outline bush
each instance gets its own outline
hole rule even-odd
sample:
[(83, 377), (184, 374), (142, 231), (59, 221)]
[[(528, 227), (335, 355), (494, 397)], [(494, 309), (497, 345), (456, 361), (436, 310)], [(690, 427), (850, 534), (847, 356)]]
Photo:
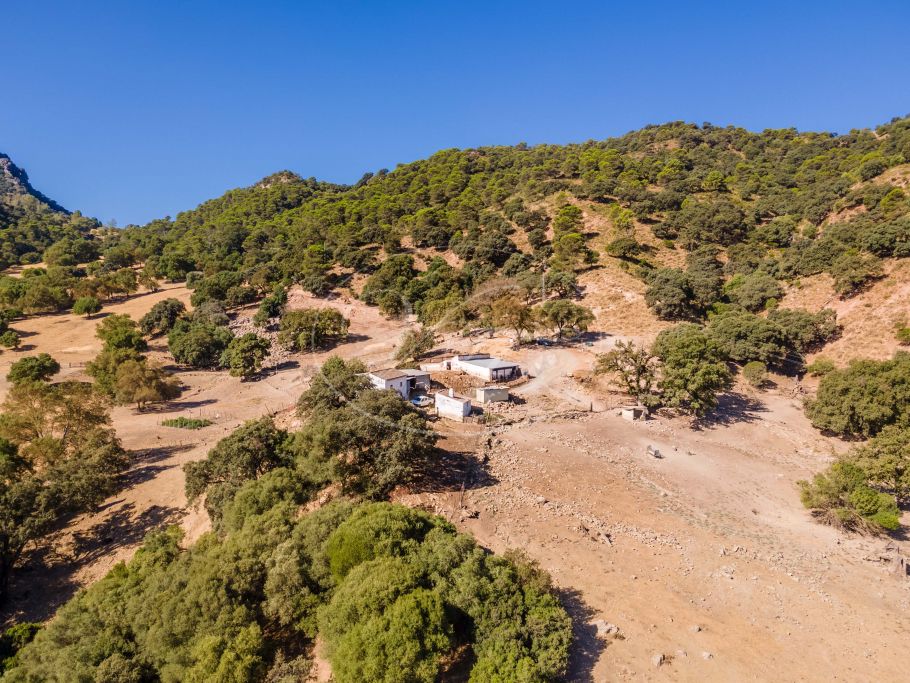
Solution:
[(409, 329), (403, 334), (395, 355), (395, 360), (400, 363), (406, 363), (417, 360), (432, 349), (435, 342), (435, 338), (432, 329), (422, 326), (418, 329)]
[(894, 497), (877, 491), (868, 485), (868, 474), (860, 467), (853, 463), (842, 460), (832, 465), (826, 472), (816, 474), (812, 482), (803, 481), (799, 482), (802, 503), (821, 521), (850, 530), (889, 531), (899, 528), (900, 515)]
[(14, 349), (18, 348), (21, 342), (20, 335), (15, 331), (9, 329), (0, 334), (0, 346), (10, 349)]
[(870, 254), (863, 253), (856, 250), (849, 250), (836, 259), (832, 265), (830, 271), (834, 279), (834, 289), (841, 297), (846, 298), (857, 294), (871, 281), (882, 276), (882, 265), (880, 259)]
[(161, 423), (162, 426), (185, 429), (196, 430), (204, 428), (213, 424), (212, 420), (193, 418), (188, 418), (181, 416), (181, 417), (163, 420)]
[(181, 394), (179, 382), (174, 379), (172, 375), (159, 366), (151, 364), (143, 358), (123, 361), (118, 367), (114, 379), (114, 398), (117, 403), (124, 404), (135, 403), (138, 410), (142, 410), (145, 405), (175, 399)]
[(752, 361), (759, 361), (765, 364), (774, 364), (781, 367), (795, 366), (802, 367), (798, 362), (788, 357), (788, 346), (783, 330), (769, 320), (741, 309), (731, 309), (711, 317), (705, 332), (715, 341), (725, 357), (739, 363), (746, 363)]
[(767, 320), (782, 330), (790, 346), (799, 353), (805, 353), (816, 349), (837, 336), (840, 330), (835, 311), (828, 309), (823, 309), (814, 314), (802, 309), (775, 309), (768, 314)]
[(872, 436), (891, 424), (906, 426), (910, 423), (910, 353), (898, 351), (891, 361), (857, 360), (851, 362), (847, 368), (826, 373), (821, 380), (816, 398), (806, 403), (806, 414), (816, 428), (848, 436)]
[(753, 361), (746, 364), (743, 368), (742, 373), (745, 380), (754, 387), (758, 388), (762, 386), (767, 382), (768, 378), (767, 366), (763, 363), (759, 361)]
[(853, 449), (849, 455), (850, 460), (866, 473), (868, 483), (877, 489), (891, 493), (898, 501), (905, 502), (910, 500), (910, 430), (893, 426), (885, 428), (877, 435), (864, 444)]
[(824, 357), (819, 357), (806, 368), (811, 376), (821, 377), (833, 371), (837, 370), (837, 365), (829, 359)]
[(346, 338), (349, 327), (349, 321), (337, 310), (333, 308), (307, 308), (286, 312), (281, 319), (278, 340), (281, 345), (292, 351), (311, 350), (333, 346)]

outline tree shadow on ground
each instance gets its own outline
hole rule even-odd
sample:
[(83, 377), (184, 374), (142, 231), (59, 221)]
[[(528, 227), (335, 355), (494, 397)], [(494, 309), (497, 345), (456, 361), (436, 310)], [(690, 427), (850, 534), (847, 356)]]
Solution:
[[(73, 532), (71, 538), (66, 539), (66, 530), (62, 529), (48, 536), (36, 547), (28, 551), (12, 576), (8, 601), (0, 606), (0, 625), (23, 621), (46, 621), (80, 589), (82, 580), (79, 575), (82, 569), (119, 550), (140, 543), (149, 532), (177, 522), (186, 513), (177, 507), (153, 506), (137, 514), (133, 502), (122, 505), (87, 529)], [(112, 510), (120, 500), (105, 507)]]
[(169, 446), (165, 446), (134, 452), (130, 469), (121, 476), (124, 489), (130, 489), (157, 476), (161, 472), (176, 467), (176, 464), (157, 464), (179, 453), (191, 450), (196, 444), (176, 444)]
[(765, 404), (757, 398), (735, 393), (726, 393), (719, 397), (717, 408), (707, 415), (695, 420), (692, 426), (694, 430), (709, 429), (721, 426), (728, 426), (739, 423), (751, 423), (761, 419), (759, 414), (767, 411)]
[(572, 619), (573, 640), (570, 648), (568, 672), (566, 679), (575, 682), (594, 683), (593, 670), (601, 654), (606, 647), (606, 643), (598, 636), (596, 627), (592, 622), (597, 613), (585, 603), (579, 591), (569, 588), (556, 590), (561, 603)]
[(442, 449), (436, 449), (436, 455), (419, 474), (414, 488), (415, 492), (438, 493), (485, 488), (497, 484), (498, 480), (490, 474), (484, 463), (477, 458), (474, 453), (465, 451), (450, 451)]

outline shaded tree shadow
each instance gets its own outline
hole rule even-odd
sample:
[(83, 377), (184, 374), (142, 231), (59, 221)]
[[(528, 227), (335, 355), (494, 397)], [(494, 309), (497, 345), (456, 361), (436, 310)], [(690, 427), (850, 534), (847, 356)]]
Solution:
[(134, 503), (127, 503), (87, 529), (73, 533), (69, 543), (65, 543), (66, 532), (63, 528), (47, 537), (37, 546), (28, 551), (11, 577), (8, 601), (0, 606), (0, 625), (24, 621), (39, 622), (51, 618), (58, 608), (74, 596), (81, 586), (80, 570), (111, 554), (140, 542), (152, 531), (178, 522), (185, 512), (178, 508), (167, 506), (153, 506), (136, 515)]
[(152, 405), (145, 408), (143, 412), (148, 413), (169, 413), (193, 409), (217, 403), (217, 399), (202, 399), (193, 401), (170, 401)]
[(569, 588), (557, 589), (557, 595), (561, 603), (571, 617), (572, 623), (573, 638), (569, 653), (569, 662), (567, 680), (594, 683), (593, 670), (601, 654), (607, 645), (598, 635), (596, 627), (592, 622), (597, 613), (585, 603), (579, 591)]
[(177, 467), (176, 463), (166, 465), (156, 464), (177, 454), (193, 449), (196, 444), (176, 444), (169, 446), (164, 446), (135, 452), (130, 469), (121, 476), (121, 480), (126, 490), (157, 476), (160, 472)]
[(450, 451), (442, 449), (436, 449), (436, 458), (432, 458), (418, 474), (414, 488), (415, 492), (439, 493), (461, 491), (463, 486), (465, 491), (489, 487), (498, 483), (497, 479), (491, 475), (487, 469), (484, 461), (478, 460), (474, 453), (465, 451)]
[(717, 408), (709, 414), (694, 420), (692, 427), (697, 430), (714, 428), (720, 426), (727, 426), (739, 423), (752, 423), (760, 419), (759, 413), (767, 412), (765, 404), (757, 398), (735, 393), (726, 393), (719, 396)]

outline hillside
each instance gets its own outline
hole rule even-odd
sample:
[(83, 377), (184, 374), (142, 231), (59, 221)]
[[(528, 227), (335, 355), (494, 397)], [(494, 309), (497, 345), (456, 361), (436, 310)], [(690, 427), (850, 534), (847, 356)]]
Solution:
[(47, 248), (59, 242), (90, 239), (92, 231), (101, 225), (95, 220), (83, 217), (79, 212), (71, 213), (33, 187), (26, 172), (15, 164), (9, 156), (0, 152), (0, 265), (4, 268), (13, 265), (35, 263), (41, 260), (42, 254)]

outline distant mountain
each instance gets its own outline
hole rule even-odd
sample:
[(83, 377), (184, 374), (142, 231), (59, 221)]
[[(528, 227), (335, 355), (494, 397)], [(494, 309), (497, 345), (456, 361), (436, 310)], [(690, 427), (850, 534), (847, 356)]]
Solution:
[(99, 227), (98, 221), (84, 217), (78, 211), (72, 213), (33, 187), (25, 170), (16, 165), (8, 155), (0, 152), (0, 269), (13, 265), (34, 263), (41, 260), (44, 250), (52, 244), (65, 240), (91, 240), (93, 230)]
[(52, 211), (68, 214), (71, 213), (56, 202), (34, 188), (30, 183), (27, 173), (15, 164), (8, 155), (0, 152), (0, 202), (14, 206), (21, 204), (23, 197), (30, 197), (45, 205)]

